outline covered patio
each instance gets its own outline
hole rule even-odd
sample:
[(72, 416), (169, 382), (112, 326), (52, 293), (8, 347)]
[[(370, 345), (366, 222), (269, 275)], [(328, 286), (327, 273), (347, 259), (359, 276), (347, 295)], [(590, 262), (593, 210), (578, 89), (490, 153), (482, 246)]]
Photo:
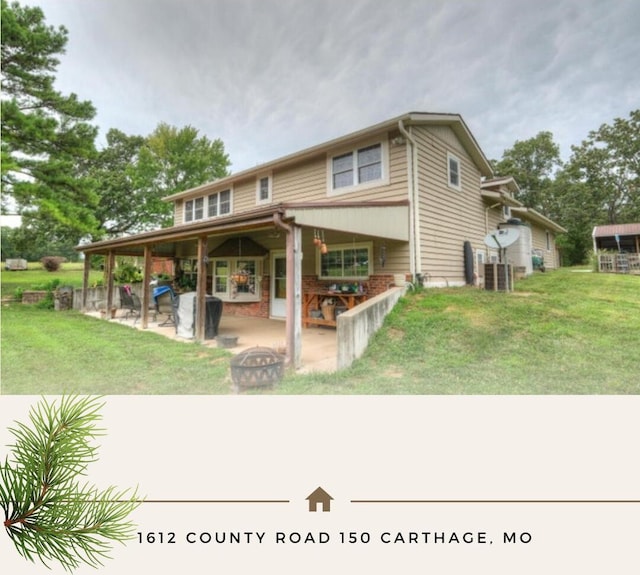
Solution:
[[(326, 231), (327, 242), (353, 253), (366, 254), (362, 265), (372, 270), (374, 257), (382, 267), (406, 246), (408, 235), (406, 223), (408, 210), (406, 201), (274, 204), (234, 215), (177, 225), (172, 227), (98, 242), (78, 247), (85, 255), (85, 279), (83, 287), (81, 309), (86, 312), (90, 310), (88, 281), (91, 255), (104, 255), (105, 287), (104, 307), (112, 310), (117, 300), (114, 278), (117, 257), (134, 257), (142, 261), (141, 312), (135, 327), (154, 330), (152, 292), (153, 264), (157, 259), (173, 260), (194, 283), (183, 291), (195, 293), (194, 341), (209, 345), (205, 335), (205, 312), (208, 296), (222, 297), (223, 305), (220, 333), (238, 331), (239, 343), (236, 352), (257, 345), (272, 347), (275, 341), (285, 352), (288, 365), (298, 370), (315, 369), (326, 364), (323, 370), (336, 369), (336, 321), (325, 321), (333, 326), (303, 324), (304, 299), (306, 294), (320, 291), (331, 295), (337, 292), (328, 290), (332, 282), (319, 277), (319, 249), (314, 242), (318, 227)], [(351, 300), (364, 301), (386, 291), (394, 283), (394, 275), (381, 270), (378, 274), (358, 273), (369, 278), (356, 294), (350, 293)]]

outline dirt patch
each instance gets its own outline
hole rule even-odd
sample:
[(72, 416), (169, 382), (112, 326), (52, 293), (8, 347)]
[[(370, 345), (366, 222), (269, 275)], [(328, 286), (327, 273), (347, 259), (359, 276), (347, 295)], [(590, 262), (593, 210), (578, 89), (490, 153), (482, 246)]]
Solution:
[(389, 328), (387, 335), (390, 340), (399, 341), (403, 339), (404, 339), (405, 334), (403, 330), (401, 330), (394, 328)]

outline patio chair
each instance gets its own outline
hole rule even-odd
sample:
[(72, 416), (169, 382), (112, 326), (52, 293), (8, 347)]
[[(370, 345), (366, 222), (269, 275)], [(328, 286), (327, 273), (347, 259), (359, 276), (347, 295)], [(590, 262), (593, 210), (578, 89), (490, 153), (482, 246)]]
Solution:
[[(132, 292), (130, 286), (120, 286), (121, 308), (126, 310), (125, 314), (121, 319), (121, 321), (134, 317), (134, 325), (141, 316), (142, 303), (138, 295)], [(153, 321), (156, 321), (157, 317), (157, 311), (155, 305), (150, 305), (149, 309), (153, 311)]]
[(133, 298), (133, 294), (130, 286), (126, 285), (123, 286), (119, 286), (120, 304), (121, 309), (125, 310), (125, 314), (121, 318), (121, 320), (127, 319), (133, 315), (139, 314), (140, 307), (136, 308)]
[[(173, 291), (169, 288), (156, 296), (154, 292), (155, 308), (158, 315), (167, 315), (166, 319), (158, 326), (164, 326), (175, 325), (175, 301), (176, 297)], [(155, 288), (159, 290), (163, 288)]]

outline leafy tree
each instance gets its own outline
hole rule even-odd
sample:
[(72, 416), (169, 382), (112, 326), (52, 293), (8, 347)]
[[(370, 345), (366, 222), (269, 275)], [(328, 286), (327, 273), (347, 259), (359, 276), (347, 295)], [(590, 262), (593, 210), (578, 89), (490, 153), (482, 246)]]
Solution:
[(627, 223), (640, 220), (640, 109), (630, 112), (629, 119), (615, 119), (612, 125), (603, 124), (598, 130), (590, 132), (587, 139), (579, 146), (572, 146), (573, 153), (568, 168), (574, 180), (584, 183), (591, 199), (590, 203), (595, 202), (600, 206), (601, 214), (592, 224), (606, 224)]
[(30, 425), (20, 423), (11, 431), (15, 439), (12, 449), (12, 457), (0, 465), (0, 507), (4, 512), (4, 528), (21, 556), (29, 560), (40, 559), (45, 565), (56, 560), (69, 572), (84, 563), (97, 567), (108, 557), (111, 541), (123, 542), (135, 535), (135, 526), (126, 518), (140, 504), (135, 491), (119, 491), (113, 486), (100, 492), (96, 487), (78, 482), (95, 459), (97, 450), (92, 441), (103, 432), (96, 427), (101, 405), (96, 398), (74, 398), (64, 397), (58, 402), (48, 403), (44, 400), (30, 411)]
[(144, 228), (146, 224), (154, 221), (146, 206), (145, 187), (140, 188), (140, 178), (137, 172), (138, 154), (146, 139), (141, 136), (129, 136), (116, 129), (110, 129), (106, 136), (107, 146), (98, 153), (96, 158), (89, 167), (89, 174), (99, 198), (95, 214), (98, 221), (100, 230), (109, 235), (115, 235), (131, 231), (137, 228)]
[(96, 128), (88, 123), (96, 114), (91, 102), (79, 100), (75, 94), (63, 95), (54, 88), (55, 72), (59, 62), (57, 55), (63, 54), (67, 40), (67, 30), (63, 27), (47, 26), (41, 9), (37, 7), (25, 7), (2, 0), (2, 24), (1, 67), (3, 93), (1, 102), (2, 154), (1, 174), (3, 206), (14, 202), (21, 211), (48, 223), (64, 226), (77, 237), (94, 230), (96, 224), (93, 214), (97, 199), (85, 181), (77, 176), (80, 163), (93, 154)]
[(229, 160), (221, 140), (210, 141), (204, 136), (198, 138), (198, 130), (189, 126), (179, 129), (161, 122), (154, 132), (145, 138), (140, 136), (129, 136), (118, 130), (112, 129), (107, 133), (107, 146), (99, 152), (96, 161), (92, 163), (89, 173), (100, 199), (96, 213), (102, 230), (110, 235), (128, 232), (136, 232), (168, 225), (172, 223), (172, 206), (162, 198), (228, 175)]
[(229, 171), (230, 161), (224, 150), (224, 144), (219, 138), (211, 142), (206, 136), (198, 137), (198, 130), (190, 126), (179, 129), (164, 123), (160, 123), (141, 148), (138, 161), (139, 183), (146, 188), (149, 200), (146, 206), (150, 213), (159, 214), (158, 223), (164, 226), (171, 224), (172, 206), (162, 201), (163, 197), (186, 190), (228, 175)]
[(526, 206), (546, 214), (548, 210), (548, 194), (553, 178), (554, 171), (561, 166), (559, 146), (554, 143), (552, 132), (543, 131), (533, 138), (522, 141), (517, 141), (512, 148), (504, 151), (502, 159), (494, 163), (494, 169), (497, 175), (514, 177), (520, 189), (520, 195), (516, 198)]

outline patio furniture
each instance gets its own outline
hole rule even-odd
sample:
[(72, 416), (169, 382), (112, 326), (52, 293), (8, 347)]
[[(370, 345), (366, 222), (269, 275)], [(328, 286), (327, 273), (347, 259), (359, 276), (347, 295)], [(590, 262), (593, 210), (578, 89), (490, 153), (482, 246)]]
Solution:
[[(132, 317), (134, 318), (134, 325), (141, 316), (142, 303), (138, 295), (132, 292), (130, 285), (119, 286), (121, 307), (127, 311), (121, 319), (122, 321)], [(156, 321), (157, 317), (157, 311), (154, 304), (148, 308), (153, 311), (153, 321)]]
[(121, 309), (126, 310), (124, 315), (120, 318), (123, 320), (133, 315), (139, 314), (140, 306), (136, 311), (136, 307), (132, 296), (133, 294), (129, 285), (122, 285), (124, 286), (119, 286), (120, 304)]
[(153, 297), (157, 314), (166, 314), (166, 319), (159, 325), (162, 326), (175, 325), (175, 308), (174, 304), (176, 297), (171, 287), (165, 285), (156, 287), (153, 290)]

